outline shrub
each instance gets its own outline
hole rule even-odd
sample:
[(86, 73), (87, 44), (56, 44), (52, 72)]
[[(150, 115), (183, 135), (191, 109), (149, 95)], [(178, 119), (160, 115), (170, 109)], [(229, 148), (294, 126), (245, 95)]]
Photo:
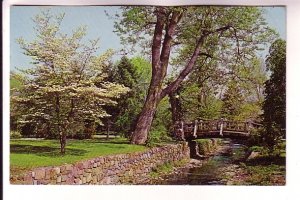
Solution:
[(218, 142), (216, 142), (212, 139), (197, 139), (196, 141), (198, 145), (199, 151), (199, 152), (201, 155), (205, 155), (209, 153), (216, 147), (217, 143)]
[(147, 146), (153, 146), (158, 143), (167, 142), (173, 141), (172, 140), (172, 138), (167, 134), (168, 132), (164, 125), (155, 127), (152, 131), (151, 129), (147, 142)]
[(13, 139), (21, 138), (22, 136), (20, 132), (18, 131), (10, 131), (10, 138)]

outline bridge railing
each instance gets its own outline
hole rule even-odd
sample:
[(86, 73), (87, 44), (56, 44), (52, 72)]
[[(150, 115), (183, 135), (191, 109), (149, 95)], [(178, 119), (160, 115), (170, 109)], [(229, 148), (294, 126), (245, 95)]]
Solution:
[(193, 137), (195, 138), (204, 134), (215, 133), (213, 134), (218, 133), (223, 136), (223, 132), (227, 132), (244, 134), (250, 134), (250, 132), (253, 128), (257, 128), (262, 125), (261, 124), (250, 122), (234, 121), (226, 120), (220, 119), (222, 120), (196, 120), (193, 122), (189, 122), (179, 121), (175, 123), (174, 128), (174, 132), (176, 137), (181, 139)]

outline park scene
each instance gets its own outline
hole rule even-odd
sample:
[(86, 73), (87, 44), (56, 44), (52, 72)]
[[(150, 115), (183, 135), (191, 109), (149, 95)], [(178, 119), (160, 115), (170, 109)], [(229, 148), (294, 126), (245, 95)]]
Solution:
[(286, 40), (285, 7), (231, 6), (197, 6), (10, 6), (10, 183), (30, 185), (179, 185), (286, 185)]

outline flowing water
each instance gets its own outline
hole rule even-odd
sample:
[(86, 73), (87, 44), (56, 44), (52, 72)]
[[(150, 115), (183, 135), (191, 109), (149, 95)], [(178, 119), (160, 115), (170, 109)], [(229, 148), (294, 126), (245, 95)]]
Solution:
[(237, 163), (245, 157), (245, 146), (235, 142), (236, 141), (227, 140), (223, 140), (220, 149), (216, 153), (216, 154), (206, 160), (201, 164), (195, 166), (191, 165), (187, 167), (181, 169), (174, 174), (163, 177), (163, 180), (156, 181), (155, 184), (166, 185), (226, 185), (226, 178), (224, 178), (224, 173), (221, 169), (227, 168), (225, 167), (234, 163)]

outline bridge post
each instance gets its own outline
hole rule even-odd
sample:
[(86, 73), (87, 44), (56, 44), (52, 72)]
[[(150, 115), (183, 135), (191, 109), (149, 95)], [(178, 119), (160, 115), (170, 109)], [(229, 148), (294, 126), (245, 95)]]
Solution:
[(181, 121), (181, 138), (184, 142), (185, 140), (184, 127), (184, 123), (185, 122)]
[(197, 134), (198, 124), (198, 120), (195, 120), (194, 129), (193, 137), (194, 136), (196, 138), (197, 138)]
[(200, 123), (200, 130), (203, 130), (203, 120), (201, 118)]
[(220, 121), (221, 122), (220, 127), (220, 133), (219, 131), (220, 136), (223, 136), (223, 131), (224, 121), (222, 117)]

